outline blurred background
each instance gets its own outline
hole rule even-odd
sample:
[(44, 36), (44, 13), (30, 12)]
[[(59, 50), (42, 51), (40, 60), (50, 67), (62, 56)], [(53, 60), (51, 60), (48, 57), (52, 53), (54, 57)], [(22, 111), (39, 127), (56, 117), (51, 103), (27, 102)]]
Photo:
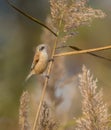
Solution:
[[(18, 120), (19, 100), (21, 95), (23, 91), (27, 89), (31, 92), (35, 91), (39, 92), (40, 87), (36, 87), (34, 83), (34, 76), (28, 83), (24, 84), (24, 81), (29, 71), (32, 60), (34, 53), (34, 49), (36, 45), (41, 43), (41, 36), (43, 28), (39, 25), (31, 21), (17, 12), (9, 6), (6, 0), (0, 0), (0, 130), (14, 130), (18, 128)], [(98, 9), (102, 9), (107, 15), (103, 20), (99, 19), (92, 22), (91, 26), (84, 26), (79, 28), (78, 33), (75, 38), (75, 40), (70, 42), (83, 49), (99, 47), (104, 46), (111, 45), (111, 0), (90, 0), (89, 3), (90, 6)], [(109, 107), (109, 111), (111, 111), (111, 103), (110, 99), (111, 93), (111, 82), (110, 84), (111, 76), (111, 62), (101, 59), (86, 54), (75, 56), (70, 56), (66, 57), (64, 62), (67, 76), (71, 77), (80, 73), (83, 63), (89, 69), (90, 69), (96, 79), (97, 76), (99, 83), (98, 81), (98, 86), (103, 88), (104, 94), (104, 98), (105, 102), (107, 102)], [(18, 7), (33, 16), (44, 22), (47, 16), (50, 12), (49, 0), (13, 0), (13, 3)], [(62, 88), (57, 87), (55, 94), (58, 98), (62, 96), (64, 100), (58, 105), (58, 110), (60, 114), (62, 109), (65, 103), (66, 110), (61, 112), (69, 112), (70, 108), (71, 110), (75, 107), (75, 111), (69, 113), (70, 117), (78, 115), (79, 111), (78, 110), (78, 106), (74, 107), (68, 100), (79, 103), (76, 99), (77, 94), (76, 91), (66, 85), (66, 86)], [(111, 59), (111, 50), (104, 50), (106, 51), (97, 52), (95, 53), (102, 56), (107, 57)], [(63, 113), (65, 119), (67, 116)], [(40, 95), (40, 93), (37, 94)]]

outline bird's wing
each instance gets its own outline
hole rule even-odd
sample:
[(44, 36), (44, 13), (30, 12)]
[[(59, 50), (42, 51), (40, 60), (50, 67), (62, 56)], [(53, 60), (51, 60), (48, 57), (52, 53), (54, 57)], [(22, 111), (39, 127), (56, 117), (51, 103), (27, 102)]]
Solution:
[(39, 54), (38, 53), (34, 55), (34, 58), (31, 66), (31, 70), (33, 70), (34, 69), (36, 64), (38, 63), (39, 59)]

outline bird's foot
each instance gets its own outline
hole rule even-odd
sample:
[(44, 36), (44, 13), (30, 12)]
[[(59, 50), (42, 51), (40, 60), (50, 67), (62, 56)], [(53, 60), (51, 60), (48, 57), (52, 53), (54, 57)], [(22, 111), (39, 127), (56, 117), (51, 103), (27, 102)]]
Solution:
[(49, 75), (45, 75), (45, 77), (49, 79)]
[(47, 61), (49, 62), (54, 62), (54, 58), (52, 58)]

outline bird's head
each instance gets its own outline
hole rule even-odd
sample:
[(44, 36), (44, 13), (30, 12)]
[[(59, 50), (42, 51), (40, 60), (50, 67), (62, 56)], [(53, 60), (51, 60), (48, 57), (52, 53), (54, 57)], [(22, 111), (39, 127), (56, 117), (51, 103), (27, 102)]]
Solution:
[(44, 44), (41, 44), (37, 46), (36, 51), (39, 52), (47, 52), (48, 50), (48, 45)]

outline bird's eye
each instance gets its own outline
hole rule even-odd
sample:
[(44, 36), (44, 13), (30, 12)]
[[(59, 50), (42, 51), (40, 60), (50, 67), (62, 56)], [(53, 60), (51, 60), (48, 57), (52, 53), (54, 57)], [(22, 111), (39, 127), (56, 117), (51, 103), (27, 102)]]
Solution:
[(42, 51), (45, 47), (43, 46), (38, 50)]

